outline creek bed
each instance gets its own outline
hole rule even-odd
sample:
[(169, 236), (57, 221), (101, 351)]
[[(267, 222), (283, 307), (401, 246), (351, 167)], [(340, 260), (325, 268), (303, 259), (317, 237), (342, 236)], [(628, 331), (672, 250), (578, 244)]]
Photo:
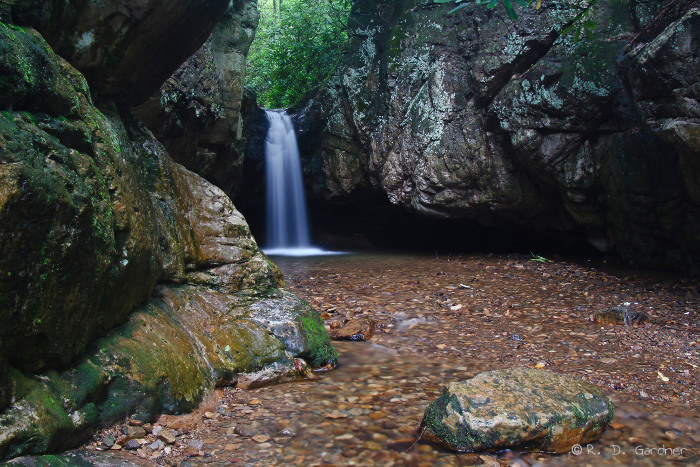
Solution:
[[(371, 316), (378, 324), (374, 337), (369, 342), (335, 342), (341, 359), (337, 370), (319, 374), (318, 380), (246, 390), (226, 388), (219, 403), (220, 418), (202, 420), (185, 437), (204, 441), (201, 455), (189, 458), (187, 462), (220, 465), (498, 465), (682, 465), (699, 463), (700, 449), (700, 387), (696, 384), (700, 357), (697, 329), (700, 299), (697, 280), (669, 275), (662, 276), (622, 270), (607, 271), (586, 263), (532, 261), (529, 256), (433, 256), (351, 255), (315, 258), (274, 258), (283, 270), (288, 288), (312, 303), (324, 315), (327, 324), (356, 316)], [(577, 376), (604, 388), (616, 405), (616, 418), (601, 440), (577, 455), (572, 453), (556, 456), (537, 453), (454, 454), (422, 440), (411, 447), (425, 408), (449, 381), (471, 378), (479, 372), (514, 366), (540, 367)], [(628, 302), (660, 324), (602, 325), (591, 322), (593, 313)], [(175, 451), (169, 456), (148, 461), (161, 463), (186, 460)], [(133, 461), (137, 456), (120, 453)]]

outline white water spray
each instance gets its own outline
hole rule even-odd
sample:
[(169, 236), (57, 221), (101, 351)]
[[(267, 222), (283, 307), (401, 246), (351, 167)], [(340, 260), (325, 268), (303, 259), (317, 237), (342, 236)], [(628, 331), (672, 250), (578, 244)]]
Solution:
[(312, 246), (310, 240), (308, 220), (299, 151), (292, 120), (284, 111), (267, 110), (266, 114), (270, 125), (265, 145), (266, 162), (267, 226), (266, 253), (271, 255), (294, 256), (306, 256), (335, 254)]

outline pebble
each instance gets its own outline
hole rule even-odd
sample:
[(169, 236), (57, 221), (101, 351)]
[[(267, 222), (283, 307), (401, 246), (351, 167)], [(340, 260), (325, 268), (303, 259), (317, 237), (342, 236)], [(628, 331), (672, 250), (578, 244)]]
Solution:
[(149, 445), (149, 449), (150, 448), (155, 451), (161, 450), (165, 447), (165, 443), (164, 442), (160, 440), (156, 440)]
[(124, 446), (124, 448), (128, 450), (133, 450), (138, 449), (142, 446), (141, 445), (137, 439), (130, 439)]
[(147, 435), (145, 429), (139, 426), (130, 426), (128, 427), (127, 428), (127, 436), (129, 436), (133, 438), (143, 438)]
[(187, 445), (190, 447), (194, 448), (198, 451), (202, 450), (204, 446), (204, 441), (203, 441), (199, 439), (190, 439), (188, 440), (187, 441)]
[(270, 440), (270, 437), (266, 435), (256, 435), (252, 437), (252, 440), (256, 442), (257, 443), (265, 443)]
[(239, 435), (244, 437), (251, 438), (256, 435), (256, 430), (248, 426), (245, 426), (237, 425), (234, 430), (235, 433)]
[(109, 448), (111, 448), (116, 442), (115, 438), (112, 436), (108, 435), (104, 437), (102, 442), (104, 446), (106, 446)]
[(187, 446), (183, 451), (183, 456), (188, 457), (194, 457), (199, 456), (199, 450), (194, 447), (190, 446)]
[(163, 442), (167, 444), (171, 444), (175, 443), (176, 439), (177, 439), (175, 433), (171, 430), (166, 428), (159, 431), (158, 435), (158, 439), (162, 440)]

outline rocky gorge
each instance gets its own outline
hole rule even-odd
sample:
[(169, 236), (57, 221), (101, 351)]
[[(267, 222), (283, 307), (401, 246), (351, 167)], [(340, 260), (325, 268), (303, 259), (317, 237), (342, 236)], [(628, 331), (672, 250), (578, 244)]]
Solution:
[[(268, 125), (252, 94), (244, 89), (246, 57), (258, 23), (256, 0), (155, 0), (70, 1), (0, 0), (0, 353), (0, 459), (58, 451), (81, 445), (97, 430), (131, 418), (141, 425), (162, 415), (192, 412), (216, 387), (271, 380), (302, 380), (314, 369), (332, 368), (339, 360), (320, 315), (305, 300), (286, 289), (281, 272), (259, 248), (238, 206), (257, 224), (262, 196), (262, 146)], [(699, 60), (697, 50), (700, 7), (697, 1), (602, 0), (593, 4), (598, 27), (593, 37), (577, 41), (560, 31), (575, 21), (579, 2), (548, 2), (513, 21), (501, 10), (471, 6), (450, 14), (454, 5), (412, 0), (354, 1), (349, 21), (350, 39), (343, 62), (321, 86), (292, 108), (302, 153), (306, 185), (316, 207), (333, 214), (325, 221), (338, 224), (350, 235), (368, 225), (381, 236), (393, 228), (412, 241), (411, 231), (445, 229), (459, 239), (480, 226), (551, 240), (578, 238), (639, 265), (694, 270), (700, 259)], [(698, 290), (688, 286), (683, 311), (691, 310)]]
[[(454, 228), (464, 238), (479, 225), (551, 239), (561, 236), (584, 239), (600, 251), (613, 252), (638, 265), (696, 269), (700, 251), (698, 182), (699, 174), (698, 37), (699, 4), (694, 1), (656, 2), (651, 1), (543, 2), (540, 9), (522, 8), (515, 22), (501, 8), (487, 9), (472, 5), (450, 14), (453, 5), (419, 1), (360, 1), (355, 2), (349, 21), (350, 43), (344, 62), (313, 97), (295, 107), (309, 189), (318, 204), (345, 207), (342, 215), (374, 205), (371, 222), (391, 231), (392, 212), (412, 213), (403, 232), (416, 231), (424, 223), (429, 231)], [(584, 8), (591, 8), (596, 27), (592, 35), (575, 41), (575, 34), (560, 34)], [(431, 230), (429, 219), (463, 220)]]

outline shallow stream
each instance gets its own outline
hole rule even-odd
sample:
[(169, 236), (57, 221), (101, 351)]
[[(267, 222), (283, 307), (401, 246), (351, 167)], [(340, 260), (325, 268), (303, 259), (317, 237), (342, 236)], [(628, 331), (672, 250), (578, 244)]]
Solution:
[[(145, 460), (124, 452), (115, 454), (139, 463), (212, 463), (216, 465), (539, 465), (694, 465), (700, 461), (700, 388), (697, 384), (700, 349), (697, 330), (700, 299), (697, 280), (624, 271), (606, 271), (594, 265), (562, 261), (538, 262), (527, 256), (463, 256), (457, 257), (351, 255), (319, 258), (274, 258), (285, 274), (288, 288), (313, 303), (328, 323), (359, 315), (371, 316), (379, 323), (374, 336), (369, 342), (336, 342), (341, 362), (336, 370), (320, 374), (318, 380), (247, 390), (225, 388), (216, 418), (203, 420), (178, 442), (185, 446), (188, 439), (204, 442), (199, 455), (186, 459), (177, 447), (168, 457), (152, 452)], [(605, 389), (616, 405), (616, 418), (599, 443), (582, 447), (583, 452), (555, 456), (537, 453), (453, 454), (422, 440), (411, 448), (425, 408), (450, 381), (470, 378), (479, 372), (513, 366), (541, 367), (578, 376)], [(663, 324), (599, 325), (589, 319), (594, 313), (625, 302)]]

